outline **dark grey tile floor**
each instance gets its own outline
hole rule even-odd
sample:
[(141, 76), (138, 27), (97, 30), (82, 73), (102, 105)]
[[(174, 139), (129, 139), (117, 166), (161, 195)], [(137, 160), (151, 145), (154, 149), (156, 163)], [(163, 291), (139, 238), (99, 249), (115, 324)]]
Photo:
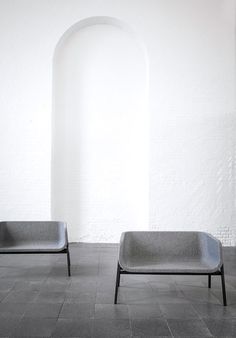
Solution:
[(112, 337), (232, 337), (236, 337), (236, 248), (224, 248), (224, 255), (228, 304), (227, 308), (222, 306), (222, 299), (220, 277), (212, 277), (212, 289), (207, 289), (207, 277), (201, 276), (122, 276), (117, 305), (113, 305), (118, 245), (71, 244), (72, 278), (67, 277), (66, 255), (0, 255), (0, 337)]

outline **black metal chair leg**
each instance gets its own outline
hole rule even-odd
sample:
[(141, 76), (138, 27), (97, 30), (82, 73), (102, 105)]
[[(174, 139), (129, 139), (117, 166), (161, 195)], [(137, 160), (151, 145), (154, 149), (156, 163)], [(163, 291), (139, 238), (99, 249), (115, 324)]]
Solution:
[(222, 265), (220, 272), (221, 270), (221, 277), (222, 287), (223, 303), (224, 306), (227, 306), (226, 292), (225, 283), (224, 270), (224, 266)]
[(118, 288), (120, 284), (120, 268), (119, 261), (117, 265), (117, 269), (116, 284), (115, 291), (114, 304), (117, 304)]
[(120, 273), (121, 269), (119, 264), (118, 270), (119, 268), (118, 281), (117, 279), (118, 287), (120, 286), (120, 280), (121, 274)]
[(70, 268), (71, 264), (70, 259), (69, 246), (67, 249), (67, 262), (68, 274), (69, 278), (71, 276), (71, 272)]
[(208, 275), (208, 288), (211, 288), (211, 275)]

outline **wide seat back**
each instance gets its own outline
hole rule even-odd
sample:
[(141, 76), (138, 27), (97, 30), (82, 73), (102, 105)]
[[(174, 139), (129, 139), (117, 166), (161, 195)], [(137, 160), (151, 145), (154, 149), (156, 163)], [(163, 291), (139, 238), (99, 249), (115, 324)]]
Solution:
[(11, 221), (7, 222), (0, 222), (0, 247), (9, 246), (13, 246), (16, 244), (24, 242), (25, 243), (37, 243), (41, 242), (50, 243), (59, 243), (63, 242), (67, 240), (66, 228), (64, 222), (42, 221), (16, 221)]
[(126, 232), (122, 234), (120, 245), (120, 251), (121, 259), (134, 259), (138, 258), (151, 260), (152, 258), (156, 259), (158, 258), (162, 260), (169, 259), (175, 260), (196, 259), (201, 259), (207, 252), (207, 255), (211, 254), (209, 250), (213, 242), (214, 250), (219, 246), (219, 241), (206, 233), (202, 232), (185, 232), (178, 231), (174, 232), (156, 231), (133, 231), (131, 232)]

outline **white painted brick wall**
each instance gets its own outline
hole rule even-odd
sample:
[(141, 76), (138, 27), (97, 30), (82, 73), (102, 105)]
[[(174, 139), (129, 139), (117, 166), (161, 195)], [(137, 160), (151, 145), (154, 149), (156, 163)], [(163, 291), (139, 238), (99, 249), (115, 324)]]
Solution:
[[(118, 18), (130, 25), (144, 43), (148, 51), (150, 74), (149, 97), (150, 123), (150, 170), (149, 185), (150, 229), (171, 230), (176, 229), (209, 231), (222, 240), (225, 245), (234, 245), (236, 240), (235, 195), (236, 126), (235, 120), (235, 0), (149, 0), (126, 1), (92, 0), (87, 2), (83, 0), (53, 0), (47, 1), (33, 0), (1, 0), (0, 5), (0, 116), (0, 219), (49, 219), (51, 206), (51, 174), (50, 170), (51, 140), (52, 82), (52, 64), (54, 49), (59, 39), (68, 28), (78, 21), (91, 16), (108, 16)], [(107, 239), (99, 233), (95, 219), (93, 225), (94, 236), (101, 242)], [(119, 215), (114, 215), (114, 228), (120, 229)]]

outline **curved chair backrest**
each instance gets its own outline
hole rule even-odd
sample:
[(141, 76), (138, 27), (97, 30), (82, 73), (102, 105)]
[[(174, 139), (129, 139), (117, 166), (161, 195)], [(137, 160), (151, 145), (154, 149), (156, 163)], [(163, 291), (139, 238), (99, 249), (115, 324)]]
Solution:
[(160, 257), (162, 260), (172, 258), (174, 261), (176, 257), (186, 259), (190, 257), (197, 258), (201, 258), (205, 255), (211, 255), (221, 261), (222, 261), (222, 249), (220, 241), (219, 241), (209, 234), (202, 232), (187, 232), (143, 231), (124, 232), (121, 237), (120, 248), (120, 259), (131, 257), (145, 257), (150, 258), (155, 257)]
[(10, 221), (8, 222), (0, 222), (0, 246), (7, 246), (11, 244), (22, 242), (52, 242), (63, 243), (61, 242), (67, 243), (67, 234), (66, 227), (65, 223), (61, 222), (43, 221)]

